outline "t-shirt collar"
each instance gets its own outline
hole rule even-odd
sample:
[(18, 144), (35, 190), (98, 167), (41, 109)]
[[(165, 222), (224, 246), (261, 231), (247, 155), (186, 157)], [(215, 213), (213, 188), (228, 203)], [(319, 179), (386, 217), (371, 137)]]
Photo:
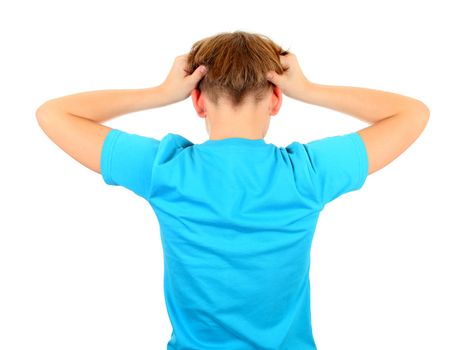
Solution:
[(202, 145), (241, 145), (241, 146), (245, 145), (254, 146), (267, 145), (267, 144), (263, 138), (257, 139), (253, 139), (238, 137), (228, 137), (230, 138), (218, 139), (209, 139), (202, 143)]

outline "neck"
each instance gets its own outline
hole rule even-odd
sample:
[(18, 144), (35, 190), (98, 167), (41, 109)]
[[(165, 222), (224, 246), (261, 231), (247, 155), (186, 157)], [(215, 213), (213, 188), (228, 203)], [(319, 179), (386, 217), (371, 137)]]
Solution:
[(227, 106), (220, 106), (217, 108), (207, 108), (206, 125), (209, 136), (209, 139), (214, 140), (233, 137), (252, 139), (263, 139), (269, 126), (270, 115), (260, 106), (255, 106), (251, 104), (246, 104), (235, 110)]
[(261, 133), (251, 132), (253, 133), (234, 132), (230, 133), (218, 132), (219, 133), (215, 132), (209, 135), (209, 140), (219, 140), (229, 138), (242, 138), (255, 140), (259, 139), (263, 139), (264, 137)]
[(212, 116), (207, 116), (207, 128), (209, 135), (209, 139), (220, 139), (233, 137), (237, 137), (251, 139), (262, 139), (265, 135), (265, 130), (267, 130), (267, 126), (269, 118), (265, 116), (265, 118), (257, 116), (243, 117), (245, 116), (219, 116), (218, 117)]

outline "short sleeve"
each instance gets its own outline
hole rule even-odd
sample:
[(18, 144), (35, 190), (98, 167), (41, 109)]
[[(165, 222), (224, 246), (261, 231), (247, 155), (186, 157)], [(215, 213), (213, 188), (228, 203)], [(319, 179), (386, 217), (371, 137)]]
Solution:
[(358, 132), (353, 132), (348, 134), (332, 136), (310, 142), (303, 145), (308, 157), (310, 174), (311, 181), (314, 187), (313, 192), (320, 204), (324, 205), (345, 193), (360, 189), (363, 185), (368, 175), (368, 161), (367, 152), (363, 141)]
[(160, 144), (160, 140), (125, 132), (117, 129), (111, 129), (105, 139), (102, 147), (100, 165), (102, 178), (107, 185), (122, 186), (132, 191), (140, 197), (147, 198), (151, 185), (154, 160), (158, 151)]

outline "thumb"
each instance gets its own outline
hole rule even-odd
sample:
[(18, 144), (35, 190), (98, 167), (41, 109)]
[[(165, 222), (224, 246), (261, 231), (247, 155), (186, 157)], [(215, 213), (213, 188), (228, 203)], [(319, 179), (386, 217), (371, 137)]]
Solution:
[(267, 80), (268, 80), (276, 85), (280, 82), (280, 76), (274, 71), (269, 71), (266, 76)]
[(203, 65), (202, 65), (195, 69), (191, 76), (194, 81), (198, 82), (207, 72), (207, 68)]

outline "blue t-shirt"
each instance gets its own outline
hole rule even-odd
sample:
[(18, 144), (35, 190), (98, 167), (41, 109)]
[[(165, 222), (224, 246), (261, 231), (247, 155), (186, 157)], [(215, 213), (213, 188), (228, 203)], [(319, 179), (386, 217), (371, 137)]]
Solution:
[(229, 138), (221, 140), (208, 140), (200, 144), (194, 144), (181, 135), (169, 133), (160, 140), (112, 129), (104, 141), (101, 158), (101, 173), (106, 184), (124, 186), (149, 202), (158, 218), (164, 258), (164, 288), (165, 302), (173, 331), (166, 349), (230, 350), (259, 349), (315, 350), (316, 346), (313, 337), (311, 321), (309, 273), (311, 244), (319, 214), (324, 205), (345, 193), (360, 189), (368, 176), (368, 159), (364, 143), (357, 132), (329, 137), (306, 143), (293, 142), (286, 147), (278, 147), (261, 139)]

